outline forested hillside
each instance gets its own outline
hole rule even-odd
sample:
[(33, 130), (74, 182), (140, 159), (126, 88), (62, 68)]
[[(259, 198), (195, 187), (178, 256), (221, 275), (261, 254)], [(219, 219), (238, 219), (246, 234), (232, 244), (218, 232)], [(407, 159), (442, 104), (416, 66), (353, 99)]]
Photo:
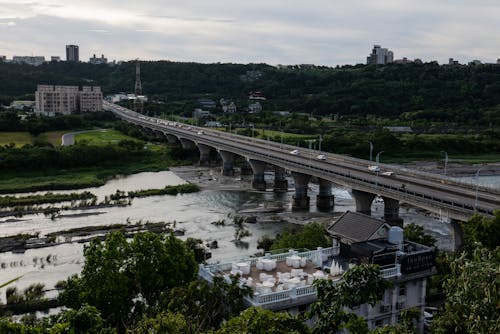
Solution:
[[(376, 66), (372, 65), (345, 66), (341, 68), (313, 67), (289, 67), (282, 69), (263, 64), (217, 64), (181, 63), (162, 61), (150, 62), (141, 62), (141, 73), (144, 94), (170, 101), (184, 101), (203, 96), (240, 100), (245, 99), (250, 91), (260, 90), (267, 98), (264, 108), (268, 110), (283, 110), (312, 113), (316, 115), (361, 115), (372, 114), (390, 118), (399, 117), (403, 119), (458, 122), (481, 124), (500, 124), (500, 65), (441, 66), (436, 63)], [(126, 62), (115, 66), (60, 62), (46, 64), (38, 67), (0, 63), (0, 102), (6, 104), (12, 99), (32, 96), (37, 84), (71, 84), (75, 85), (92, 84), (100, 85), (106, 94), (122, 91), (133, 92), (135, 76), (135, 62)]]

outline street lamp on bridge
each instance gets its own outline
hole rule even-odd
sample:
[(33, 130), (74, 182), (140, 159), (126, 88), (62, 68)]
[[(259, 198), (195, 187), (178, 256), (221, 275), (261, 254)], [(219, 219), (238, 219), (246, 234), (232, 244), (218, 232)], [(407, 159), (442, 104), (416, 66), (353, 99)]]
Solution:
[(475, 174), (476, 184), (475, 198), (474, 211), (477, 211), (478, 194), (479, 180), (479, 174), (483, 167), (480, 167), (476, 172)]
[(374, 147), (372, 142), (370, 141), (369, 140), (370, 148), (370, 161), (374, 160), (372, 159), (373, 149)]
[(376, 158), (376, 163), (379, 164), (379, 159), (381, 154), (385, 152), (386, 151), (381, 151), (377, 153)]
[(441, 153), (444, 153), (444, 174), (446, 177), (447, 173), (447, 169), (448, 159), (448, 155), (446, 151), (441, 151)]

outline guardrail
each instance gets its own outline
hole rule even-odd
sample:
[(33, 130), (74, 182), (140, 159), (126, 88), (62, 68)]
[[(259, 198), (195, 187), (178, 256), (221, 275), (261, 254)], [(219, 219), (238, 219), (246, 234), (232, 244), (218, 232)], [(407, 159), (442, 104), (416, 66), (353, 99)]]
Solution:
[[(446, 200), (441, 197), (435, 197), (405, 189), (388, 185), (376, 179), (375, 181), (336, 171), (329, 169), (320, 168), (312, 164), (306, 164), (291, 160), (290, 158), (284, 159), (268, 154), (265, 159), (278, 165), (285, 163), (290, 170), (294, 167), (302, 171), (306, 170), (310, 172), (314, 175), (321, 173), (328, 178), (334, 176), (337, 181), (339, 177), (351, 186), (354, 182), (358, 187), (366, 189), (375, 193), (382, 191), (415, 204), (430, 207), (428, 201), (436, 202), (439, 208), (445, 208), (452, 211), (461, 216), (469, 216), (474, 213), (477, 212), (489, 215), (493, 215), (493, 211), (480, 206), (474, 207), (461, 203)], [(280, 144), (259, 139), (237, 135), (191, 126), (194, 130), (199, 129), (203, 129), (218, 138), (225, 138), (245, 144), (252, 142), (268, 149), (270, 147), (291, 149), (297, 147), (284, 144)], [(144, 116), (128, 110), (127, 112), (113, 110), (132, 122), (145, 123), (142, 125), (157, 128), (168, 127), (168, 131), (176, 133), (181, 136), (186, 135), (190, 135), (196, 137), (191, 131), (184, 130), (166, 125), (158, 124), (156, 119)], [(233, 152), (248, 156), (255, 154), (256, 159), (261, 158), (262, 154), (248, 148), (244, 151), (221, 142), (207, 136), (198, 136), (197, 141), (205, 143), (215, 145), (220, 148), (229, 150)], [(403, 171), (404, 170), (407, 174), (424, 176), (430, 179), (439, 180), (446, 180), (446, 184), (457, 185), (465, 185), (449, 179), (444, 179), (435, 174), (413, 171), (391, 165), (379, 164), (382, 166)], [(368, 161), (360, 159), (335, 155), (329, 153), (329, 156), (334, 156), (342, 161), (355, 162), (359, 166), (367, 166)], [(490, 188), (477, 187), (492, 194), (497, 192)], [(316, 151), (300, 148), (312, 154)], [(116, 109), (117, 107), (110, 104), (108, 107)], [(283, 155), (282, 151), (276, 153)], [(471, 184), (465, 184), (469, 188)], [(434, 186), (438, 190), (438, 185)], [(348, 167), (341, 166), (343, 169)], [(139, 117), (143, 118), (138, 120)]]

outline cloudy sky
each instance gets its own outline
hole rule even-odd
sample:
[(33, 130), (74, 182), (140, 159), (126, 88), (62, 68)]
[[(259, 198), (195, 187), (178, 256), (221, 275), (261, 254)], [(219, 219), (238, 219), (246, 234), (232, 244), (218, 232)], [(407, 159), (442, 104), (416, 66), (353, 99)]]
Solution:
[(291, 64), (312, 63), (322, 65), (335, 65), (363, 63), (373, 44), (377, 43), (394, 51), (396, 58), (420, 58), (425, 61), (437, 60), (441, 63), (452, 57), (463, 62), (478, 59), (487, 62), (495, 62), (500, 56), (500, 0), (254, 0), (250, 1), (228, 0), (0, 0), (0, 54), (10, 58), (15, 55), (65, 56), (65, 44), (76, 44), (80, 46), (80, 58), (85, 61), (93, 54), (103, 54), (110, 59), (123, 60), (138, 58), (146, 60), (166, 59), (177, 61), (214, 62), (265, 62), (271, 64)]

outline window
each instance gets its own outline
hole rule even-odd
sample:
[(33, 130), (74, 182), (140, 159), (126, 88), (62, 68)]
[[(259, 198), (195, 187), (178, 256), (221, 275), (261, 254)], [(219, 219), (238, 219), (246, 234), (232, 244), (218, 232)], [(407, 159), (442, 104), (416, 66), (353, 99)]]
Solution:
[(399, 296), (406, 296), (406, 285), (403, 284), (399, 286)]

